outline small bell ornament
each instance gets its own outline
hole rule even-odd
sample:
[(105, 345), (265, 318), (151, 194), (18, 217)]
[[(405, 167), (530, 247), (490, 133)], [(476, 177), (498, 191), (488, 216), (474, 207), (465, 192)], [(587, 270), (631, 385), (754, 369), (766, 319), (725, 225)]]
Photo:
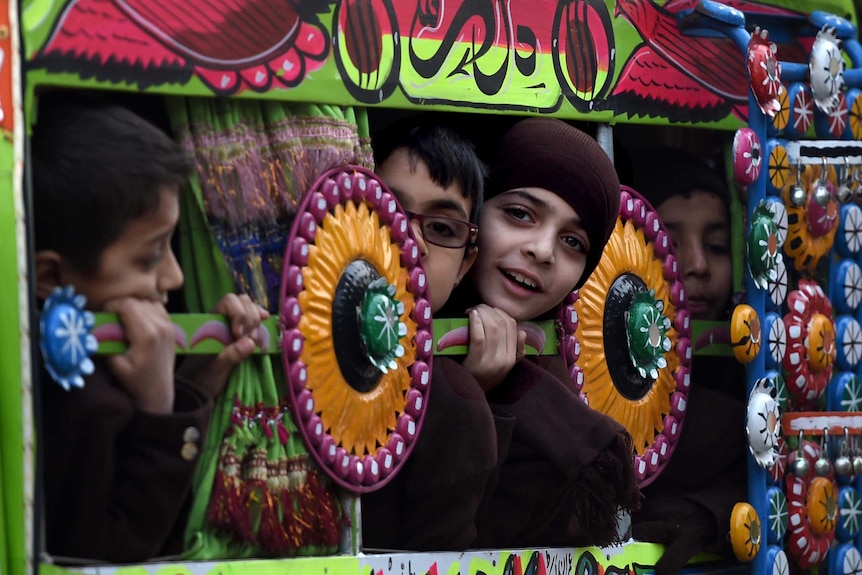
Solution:
[(800, 207), (804, 206), (807, 198), (807, 194), (801, 183), (801, 179), (803, 171), (801, 160), (797, 160), (796, 173), (796, 182), (789, 188), (789, 199), (791, 204), (796, 207)]
[(788, 466), (789, 472), (799, 478), (804, 478), (810, 473), (810, 465), (807, 458), (805, 456), (803, 449), (803, 434), (800, 430), (797, 450), (794, 459)]
[(823, 207), (827, 206), (830, 200), (832, 195), (827, 186), (828, 180), (828, 170), (825, 157), (822, 160), (822, 168), (820, 176), (814, 185), (812, 196), (815, 203), (820, 206)]
[(859, 441), (858, 438), (854, 438), (853, 447), (853, 457), (852, 459), (853, 475), (858, 477), (862, 475), (862, 451), (860, 451)]
[(850, 443), (849, 430), (846, 426), (844, 429), (844, 437), (841, 443), (839, 456), (834, 460), (834, 467), (836, 475), (847, 476), (852, 475), (853, 471), (853, 465), (849, 456), (850, 450)]
[(849, 158), (845, 156), (844, 161), (844, 169), (840, 180), (841, 182), (836, 192), (837, 199), (842, 203), (847, 203), (853, 198), (853, 188), (854, 184), (853, 171), (850, 166), (849, 162)]
[(821, 443), (820, 455), (815, 463), (814, 468), (815, 474), (820, 477), (824, 477), (828, 476), (832, 468), (832, 465), (830, 461), (828, 451), (829, 447), (828, 444), (829, 440), (828, 433), (828, 429), (824, 428), (824, 434)]

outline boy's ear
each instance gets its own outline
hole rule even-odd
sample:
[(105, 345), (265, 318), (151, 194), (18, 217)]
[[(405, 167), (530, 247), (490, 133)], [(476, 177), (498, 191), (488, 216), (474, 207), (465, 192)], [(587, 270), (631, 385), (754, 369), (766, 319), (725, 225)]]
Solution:
[(468, 246), (465, 251), (464, 257), (460, 265), (458, 273), (456, 277), (455, 286), (459, 285), (461, 281), (470, 269), (475, 261), (478, 253), (478, 248), (474, 245), (472, 246)]
[(44, 300), (50, 296), (54, 288), (60, 285), (60, 270), (61, 258), (60, 254), (52, 250), (42, 250), (35, 253), (36, 292), (37, 298)]

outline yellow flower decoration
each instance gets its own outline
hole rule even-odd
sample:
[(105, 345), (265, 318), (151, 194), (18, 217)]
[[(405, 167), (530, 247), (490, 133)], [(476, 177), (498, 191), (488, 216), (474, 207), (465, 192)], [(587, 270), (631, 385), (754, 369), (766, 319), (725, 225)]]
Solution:
[[(417, 326), (410, 316), (414, 302), (412, 294), (407, 290), (408, 273), (400, 264), (400, 249), (391, 237), (389, 229), (381, 224), (377, 215), (366, 204), (347, 203), (338, 205), (325, 217), (310, 246), (307, 266), (303, 269), (304, 291), (297, 297), (303, 314), (298, 327), (305, 339), (301, 360), (308, 368), (307, 387), (314, 393), (315, 409), (319, 414), (325, 430), (349, 453), (358, 455), (373, 454), (381, 447), (386, 446), (389, 434), (395, 429), (397, 417), (404, 408), (406, 394), (410, 387), (409, 366), (414, 362), (415, 348), (412, 342)], [(332, 335), (338, 327), (332, 324), (332, 312), (335, 292), (346, 266), (357, 260), (364, 260), (372, 265), (384, 280), (396, 288), (395, 298), (405, 306), (400, 319), (407, 327), (407, 334), (399, 339), (405, 353), (396, 359), (399, 368), (381, 374), (377, 385), (366, 391), (357, 390), (346, 381), (340, 369)]]
[(812, 480), (808, 490), (807, 511), (812, 532), (820, 536), (832, 533), (836, 526), (839, 515), (838, 498), (836, 484), (831, 480), (825, 477), (817, 477)]
[[(830, 190), (830, 199), (825, 206), (818, 206), (812, 198), (813, 190), (821, 176), (822, 167), (817, 165), (806, 165), (802, 171), (801, 178), (796, 168), (790, 171), (790, 175), (782, 191), (782, 197), (788, 213), (788, 230), (784, 245), (785, 252), (793, 261), (796, 270), (814, 272), (821, 258), (831, 250), (836, 232), (839, 213), (838, 200), (831, 191), (837, 179), (834, 167), (827, 166), (827, 186)], [(790, 190), (798, 181), (806, 193), (806, 199), (803, 205), (797, 206), (790, 201)]]
[(664, 314), (669, 318), (674, 318), (675, 310), (670, 297), (670, 288), (664, 277), (662, 262), (654, 255), (653, 242), (645, 239), (643, 230), (637, 229), (631, 221), (618, 220), (599, 265), (589, 280), (579, 292), (579, 297), (575, 305), (579, 318), (576, 334), (583, 347), (578, 363), (584, 372), (584, 392), (591, 407), (610, 416), (625, 427), (632, 436), (635, 450), (638, 455), (643, 455), (663, 428), (663, 416), (671, 411), (670, 397), (676, 387), (674, 372), (680, 364), (675, 350), (679, 337), (673, 326), (665, 333), (671, 343), (671, 351), (664, 355), (668, 366), (658, 371), (658, 376), (641, 397), (632, 400), (623, 393), (614, 381), (606, 354), (604, 330), (607, 300), (613, 285), (624, 273), (636, 276), (650, 289), (655, 289), (654, 300), (663, 302)]
[(752, 505), (746, 502), (739, 502), (734, 505), (731, 516), (731, 522), (730, 537), (733, 550), (737, 559), (742, 562), (752, 561), (759, 551), (763, 540), (762, 524), (756, 511)]
[(762, 343), (762, 332), (760, 320), (754, 308), (746, 304), (739, 304), (734, 309), (731, 321), (731, 341), (734, 355), (739, 362), (744, 364), (753, 361), (760, 351)]

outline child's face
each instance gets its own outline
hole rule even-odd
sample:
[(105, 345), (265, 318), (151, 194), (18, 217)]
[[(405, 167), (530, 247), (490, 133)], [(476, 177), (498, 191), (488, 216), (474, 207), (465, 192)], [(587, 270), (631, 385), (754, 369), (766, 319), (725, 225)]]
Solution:
[(529, 187), (505, 192), (486, 202), (481, 219), (479, 235), (479, 255), (471, 277), (484, 303), (501, 309), (518, 321), (532, 320), (558, 306), (579, 281), (584, 270), (589, 247), (587, 234), (576, 211), (565, 201), (553, 192), (542, 188)]
[[(397, 197), (405, 210), (419, 215), (442, 216), (468, 222), (473, 202), (463, 196), (460, 184), (454, 183), (445, 189), (433, 181), (424, 162), (417, 158), (415, 168), (411, 168), (409, 152), (404, 148), (395, 150), (378, 168), (377, 173)], [(476, 247), (448, 248), (426, 242), (417, 219), (411, 220), (426, 273), (432, 311), (436, 312), (446, 303), (454, 287), (458, 284), (469, 269), (476, 257)]]
[(665, 200), (656, 210), (662, 219), (674, 244), (684, 277), (686, 297), (691, 318), (697, 320), (717, 320), (726, 318), (728, 304), (732, 290), (732, 262), (730, 252), (730, 237), (727, 210), (720, 198), (714, 194), (700, 190), (693, 190), (689, 197), (678, 195)]
[(81, 274), (66, 262), (60, 261), (59, 283), (75, 285), (77, 293), (87, 296), (87, 309), (100, 312), (108, 301), (128, 297), (167, 303), (168, 292), (180, 288), (183, 283), (183, 274), (171, 249), (171, 238), (179, 218), (178, 190), (168, 187), (161, 189), (159, 207), (132, 221), (118, 239), (103, 250), (95, 274)]

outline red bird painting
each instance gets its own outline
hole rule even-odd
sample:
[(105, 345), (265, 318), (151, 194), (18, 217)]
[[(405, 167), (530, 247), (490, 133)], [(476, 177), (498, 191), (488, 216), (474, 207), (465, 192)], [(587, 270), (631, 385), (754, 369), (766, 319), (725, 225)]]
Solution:
[[(661, 8), (651, 0), (617, 0), (615, 14), (629, 21), (644, 40), (631, 54), (610, 97), (613, 108), (619, 113), (626, 113), (630, 116), (662, 116), (673, 122), (720, 120), (731, 113), (743, 120), (748, 117), (748, 94), (749, 86), (744, 56), (730, 39), (718, 37), (696, 37), (684, 35), (678, 25), (678, 12), (696, 7), (699, 0), (670, 0)], [(797, 13), (778, 8), (735, 0), (721, 2), (744, 11), (798, 17)], [(779, 57), (783, 59), (788, 55), (779, 53)]]
[(154, 2), (146, 0), (70, 0), (58, 19), (48, 40), (35, 56), (31, 65), (55, 71), (71, 71), (86, 77), (94, 75), (101, 80), (136, 83), (141, 87), (160, 83), (187, 82), (194, 73), (217, 94), (232, 94), (247, 88), (261, 92), (269, 90), (274, 83), (286, 87), (297, 86), (309, 72), (322, 66), (329, 52), (329, 35), (317, 16), (330, 11), (332, 1), (304, 0), (173, 0), (169, 2)]

